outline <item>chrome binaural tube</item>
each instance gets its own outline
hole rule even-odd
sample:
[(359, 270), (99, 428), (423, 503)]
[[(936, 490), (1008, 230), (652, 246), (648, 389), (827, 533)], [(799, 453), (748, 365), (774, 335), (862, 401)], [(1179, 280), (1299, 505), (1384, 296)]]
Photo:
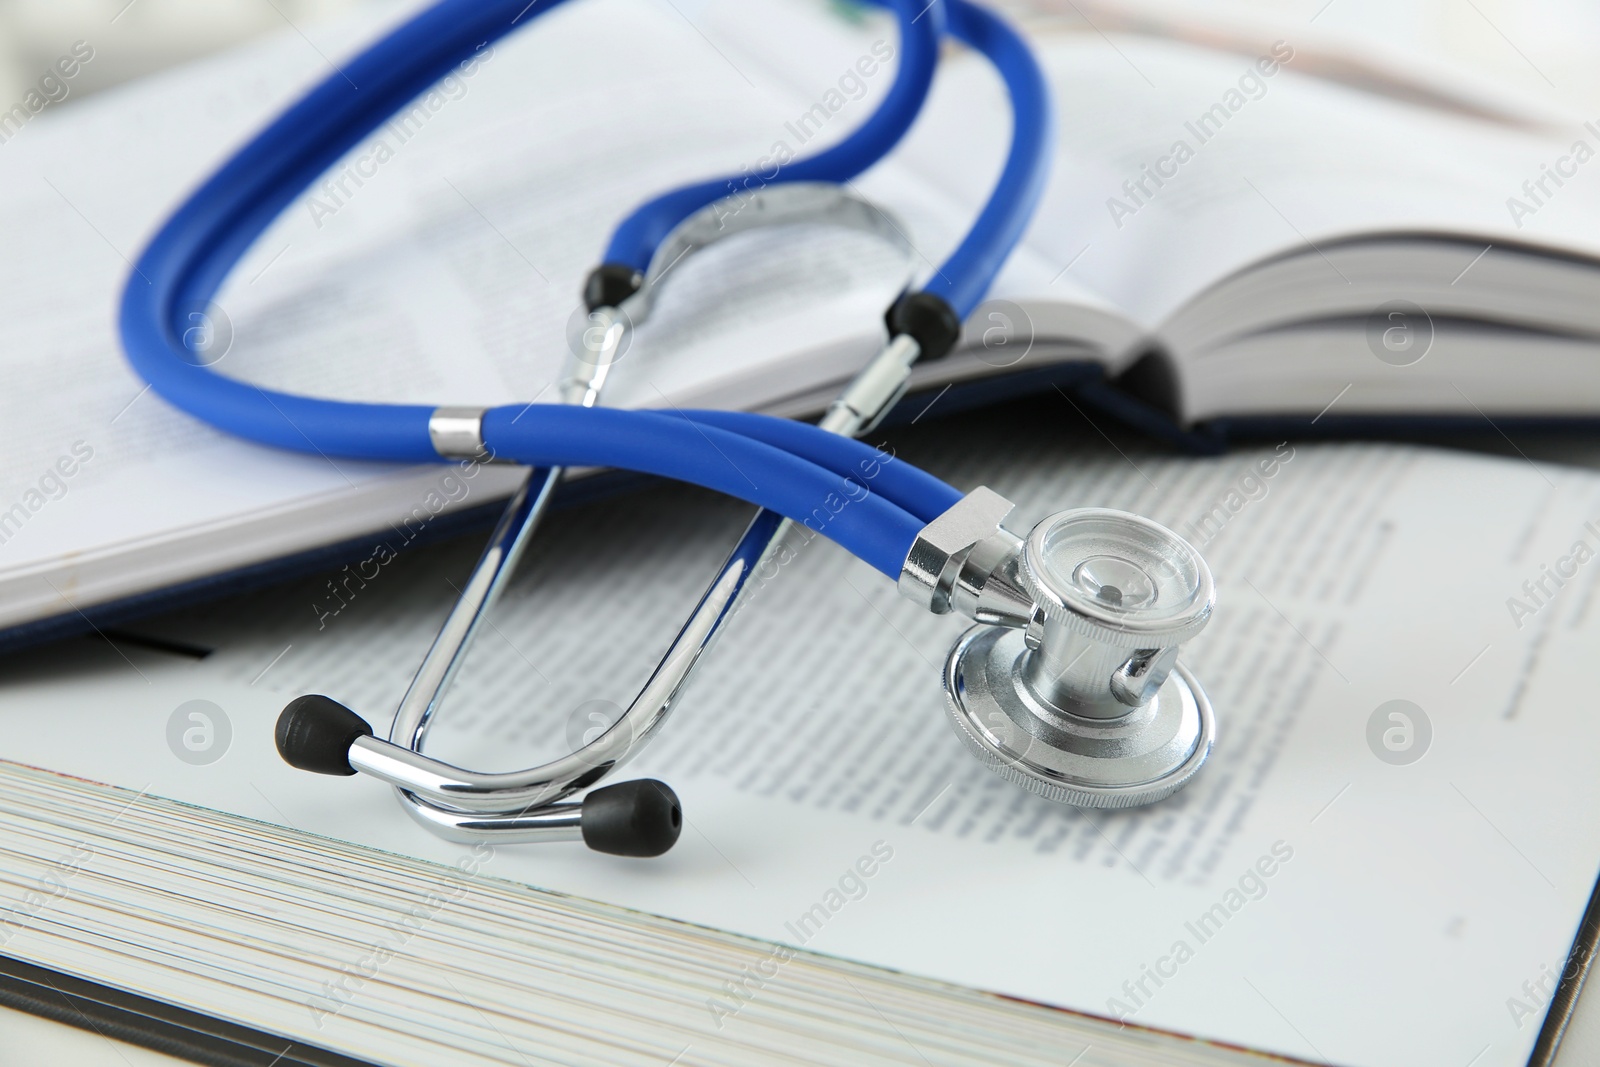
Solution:
[[(279, 750), (295, 765), (328, 773), (364, 773), (393, 785), (407, 814), (430, 831), (455, 841), (586, 841), (591, 847), (633, 855), (651, 855), (637, 839), (654, 837), (661, 852), (678, 836), (677, 800), (663, 784), (646, 781), (593, 789), (640, 751), (674, 708), (702, 657), (723, 630), (758, 571), (792, 528), (786, 519), (767, 510), (757, 513), (623, 716), (595, 740), (559, 759), (518, 771), (487, 773), (460, 768), (422, 754), (427, 733), (487, 614), (492, 610), (547, 509), (562, 470), (529, 471), (508, 502), (477, 564), (398, 707), (387, 741), (376, 739), (355, 714), (322, 697), (305, 697), (290, 705), (279, 725)], [(597, 308), (563, 375), (560, 396), (564, 403), (595, 405), (632, 328), (649, 314), (659, 280), (686, 255), (735, 234), (766, 226), (819, 222), (869, 233), (898, 247), (909, 271), (915, 257), (902, 227), (873, 205), (836, 186), (793, 184), (742, 194), (736, 213), (719, 202), (691, 216), (662, 244), (638, 290), (616, 307)], [(903, 394), (918, 345), (901, 336), (885, 346), (829, 409), (822, 426), (851, 436), (874, 423)], [(436, 451), (448, 458), (490, 460), (481, 435), (482, 409), (441, 408), (429, 423)], [(566, 799), (590, 789), (582, 804)]]

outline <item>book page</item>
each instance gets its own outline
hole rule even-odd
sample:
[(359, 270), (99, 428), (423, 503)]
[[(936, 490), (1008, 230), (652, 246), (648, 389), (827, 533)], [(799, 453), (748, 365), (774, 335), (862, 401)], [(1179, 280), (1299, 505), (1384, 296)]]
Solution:
[[(625, 777), (661, 776), (683, 797), (687, 826), (677, 848), (657, 861), (623, 861), (568, 846), (497, 847), (494, 875), (1050, 1004), (1313, 1059), (1369, 1067), (1524, 1063), (1599, 868), (1600, 814), (1592, 768), (1600, 724), (1577, 699), (1595, 630), (1600, 477), (1571, 468), (1395, 446), (1280, 446), (1212, 460), (1173, 460), (1081, 430), (1014, 448), (1015, 418), (997, 417), (902, 438), (900, 454), (966, 486), (985, 482), (1020, 503), (1019, 526), (1060, 507), (1107, 504), (1153, 515), (1199, 544), (1218, 578), (1218, 615), (1185, 656), (1217, 707), (1218, 739), (1210, 762), (1183, 792), (1153, 807), (1112, 814), (1054, 805), (1007, 784), (972, 761), (946, 722), (937, 681), (959, 622), (921, 614), (876, 573), (820, 541), (762, 588), (713, 652), (680, 709)], [(371, 568), (355, 568), (144, 628), (143, 635), (212, 651), (203, 659), (87, 641), (9, 664), (0, 702), (10, 758), (412, 855), (451, 860), (462, 850), (432, 838), (398, 811), (386, 786), (296, 773), (278, 760), (270, 737), (278, 709), (299, 693), (324, 692), (366, 714), (381, 732), (478, 550), (466, 543)], [(477, 769), (509, 769), (566, 751), (626, 703), (742, 524), (746, 509), (695, 491), (662, 489), (555, 517), (450, 696), (429, 751)], [(197, 765), (169, 748), (169, 722), (187, 701), (206, 700), (229, 725), (221, 756)], [(893, 854), (871, 881), (836, 894), (841, 874), (876, 846)]]
[[(1525, 130), (1390, 99), (1299, 70), (1292, 36), (1251, 56), (1130, 34), (1100, 34), (1041, 18), (1025, 23), (1049, 81), (1056, 125), (1055, 159), (1049, 185), (1025, 244), (1054, 270), (997, 293), (1022, 302), (1049, 303), (1054, 277), (1090, 288), (1151, 332), (1184, 329), (1170, 320), (1209, 286), (1252, 264), (1286, 252), (1312, 253), (1322, 242), (1355, 234), (1435, 232), (1526, 243), (1593, 256), (1600, 253), (1600, 172), (1577, 164), (1600, 151), (1600, 134), (1577, 123), (1550, 131)], [(978, 203), (987, 176), (981, 163), (949, 155), (949, 143), (1002, 144), (1008, 130), (995, 124), (980, 132), (981, 117), (1004, 113), (1003, 95), (978, 62), (970, 56), (942, 77), (929, 118), (908, 143), (907, 158), (963, 204)], [(1330, 268), (1328, 286), (1345, 285)], [(1546, 176), (1557, 165), (1560, 184)]]

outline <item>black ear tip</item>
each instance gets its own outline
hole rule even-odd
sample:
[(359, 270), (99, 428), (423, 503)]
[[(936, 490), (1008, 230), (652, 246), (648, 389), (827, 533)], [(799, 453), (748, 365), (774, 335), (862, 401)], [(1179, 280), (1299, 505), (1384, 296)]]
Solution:
[(309, 695), (295, 698), (285, 707), (276, 724), (275, 740), (279, 753), (286, 762), (299, 769), (330, 775), (351, 775), (356, 773), (348, 761), (349, 748), (359, 736), (371, 736), (372, 730), (368, 723), (350, 709), (326, 696)]
[(637, 857), (653, 857), (667, 852), (679, 838), (683, 823), (681, 803), (673, 790), (662, 782), (650, 778), (620, 783), (591, 791), (583, 800), (581, 828), (585, 844), (592, 849), (610, 854)]

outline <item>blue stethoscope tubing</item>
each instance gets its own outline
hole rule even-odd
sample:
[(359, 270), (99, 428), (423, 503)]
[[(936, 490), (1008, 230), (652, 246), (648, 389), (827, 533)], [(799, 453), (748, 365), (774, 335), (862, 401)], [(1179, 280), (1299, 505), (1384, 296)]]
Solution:
[[(277, 215), (350, 149), (475, 50), (564, 0), (443, 0), (390, 33), (305, 95), (232, 157), (173, 213), (142, 253), (123, 292), (119, 322), (126, 356), (136, 370), (167, 402), (215, 427), (261, 444), (325, 457), (400, 462), (439, 462), (428, 427), (434, 406), (335, 401), (275, 391), (221, 375), (194, 361), (182, 340), (186, 310), (206, 306), (240, 258)], [(630, 470), (700, 485), (805, 522), (827, 501), (849, 500), (849, 506), (829, 507), (820, 532), (895, 580), (918, 531), (962, 497), (960, 491), (904, 462), (890, 462), (868, 445), (789, 420), (723, 411), (663, 412), (533, 404), (492, 408), (483, 416), (482, 437), (495, 456), (531, 466), (596, 466)], [(1050, 153), (1050, 119), (1046, 83), (1026, 44), (1005, 22), (966, 0), (872, 0), (896, 13), (902, 48), (894, 82), (874, 114), (834, 147), (784, 167), (774, 181), (847, 181), (889, 152), (911, 126), (927, 95), (944, 31), (988, 56), (1003, 78), (1013, 106), (1013, 133), (1008, 157), (989, 199), (966, 236), (924, 287), (964, 317), (976, 306), (1022, 234), (1043, 191)], [(675, 189), (640, 206), (615, 229), (605, 259), (645, 270), (657, 244), (686, 216), (727, 193), (727, 178)]]

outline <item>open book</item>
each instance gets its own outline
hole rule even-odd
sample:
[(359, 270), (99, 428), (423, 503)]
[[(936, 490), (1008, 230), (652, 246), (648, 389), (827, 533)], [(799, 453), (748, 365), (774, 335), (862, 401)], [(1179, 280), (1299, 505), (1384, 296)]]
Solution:
[[(1598, 137), (1483, 107), (1481, 90), (1411, 92), (1403, 104), (1330, 76), (1305, 37), (1225, 50), (1186, 40), (1073, 32), (1071, 24), (1037, 14), (1026, 22), (1053, 85), (1059, 156), (1038, 219), (970, 326), (963, 351), (920, 369), (906, 415), (995, 391), (1113, 379), (1130, 409), (1178, 426), (1290, 415), (1303, 422), (1368, 415), (1590, 416), (1600, 396), (1592, 283), (1600, 219), (1584, 168)], [(699, 4), (691, 14), (644, 0), (588, 0), (493, 48), (359, 148), (263, 236), (201, 325), (221, 372), (316, 395), (432, 403), (502, 403), (546, 397), (566, 351), (580, 283), (617, 218), (639, 200), (675, 183), (812, 151), (864, 117), (890, 79), (893, 24), (816, 0)], [(0, 165), (0, 375), (0, 626), (16, 641), (143, 611), (154, 592), (193, 589), (328, 546), (345, 553), (379, 529), (412, 534), (507, 491), (507, 471), (466, 480), (445, 469), (405, 469), (267, 452), (208, 429), (151, 396), (120, 359), (112, 312), (131, 258), (178, 198), (274, 112), (380, 29), (370, 13), (309, 40), (294, 33), (38, 119), (8, 141)], [(881, 341), (880, 315), (906, 277), (900, 255), (863, 236), (804, 229), (738, 238), (677, 269), (616, 374), (607, 404), (729, 406), (798, 416), (817, 412)], [(954, 244), (997, 173), (1008, 131), (999, 83), (977, 58), (954, 51), (908, 143), (855, 185), (901, 220), (926, 274)], [(592, 75), (598, 41), (609, 58), (604, 78)]]
[[(91, 636), (5, 659), (0, 696), (1, 773), (0, 956), (93, 984), (95, 1004), (141, 992), (147, 1018), (185, 1008), (208, 1033), (245, 1027), (258, 1047), (317, 1064), (315, 1048), (382, 1063), (834, 1064), (1238, 1065), (1263, 1062), (1237, 1046), (1341, 1067), (1542, 1067), (1592, 941), (1574, 942), (1600, 867), (1599, 722), (1583, 698), (1599, 626), (1595, 472), (1411, 447), (1289, 444), (1209, 459), (1166, 458), (1126, 437), (1109, 446), (1053, 393), (1032, 404), (896, 432), (898, 454), (969, 484), (990, 483), (1033, 519), (1062, 506), (1097, 503), (1146, 513), (1201, 541), (1219, 582), (1216, 619), (1185, 655), (1217, 707), (1217, 747), (1196, 780), (1165, 803), (1126, 812), (1078, 811), (1025, 793), (975, 763), (945, 720), (938, 668), (961, 623), (916, 610), (878, 574), (819, 539), (759, 591), (706, 661), (694, 689), (627, 775), (660, 777), (682, 796), (686, 828), (671, 853), (645, 861), (599, 855), (574, 844), (471, 848), (438, 841), (406, 817), (380, 782), (295, 772), (273, 750), (275, 715), (294, 695), (321, 691), (362, 711), (381, 732), (478, 549), (472, 537), (404, 556), (364, 583), (341, 571), (143, 623), (109, 645)], [(566, 750), (619, 713), (750, 511), (679, 486), (563, 511), (540, 536), (430, 734), (430, 752), (484, 770), (509, 770)], [(1053, 427), (1039, 448), (1017, 455), (1002, 439), (1014, 428)], [(48, 982), (0, 959), (0, 993)]]

